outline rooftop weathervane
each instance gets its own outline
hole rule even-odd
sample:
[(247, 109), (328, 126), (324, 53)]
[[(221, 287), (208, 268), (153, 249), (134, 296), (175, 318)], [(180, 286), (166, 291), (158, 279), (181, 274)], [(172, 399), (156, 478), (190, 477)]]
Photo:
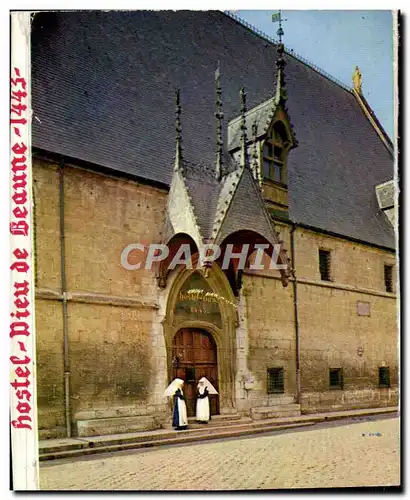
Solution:
[(284, 104), (287, 99), (287, 95), (285, 85), (284, 73), (284, 69), (286, 64), (284, 57), (284, 45), (282, 42), (282, 37), (284, 33), (282, 26), (282, 21), (286, 21), (286, 19), (283, 19), (281, 15), (281, 11), (277, 12), (279, 13), (272, 14), (272, 22), (279, 22), (279, 28), (277, 34), (279, 38), (279, 42), (277, 45), (277, 49), (278, 57), (276, 62), (277, 72), (276, 99), (276, 104), (281, 100)]
[(277, 34), (279, 38), (279, 44), (282, 44), (282, 37), (284, 34), (284, 32), (282, 26), (282, 21), (287, 21), (287, 19), (282, 19), (281, 13), (280, 9), (278, 13), (276, 13), (272, 14), (272, 22), (279, 22), (279, 28), (277, 32)]

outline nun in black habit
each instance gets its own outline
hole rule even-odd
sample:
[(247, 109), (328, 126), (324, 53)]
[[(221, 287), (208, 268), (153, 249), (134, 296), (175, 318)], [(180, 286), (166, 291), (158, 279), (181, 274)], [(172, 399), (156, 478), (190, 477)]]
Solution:
[(174, 402), (173, 414), (172, 425), (176, 430), (183, 430), (187, 429), (188, 424), (186, 403), (185, 401), (185, 397), (183, 393), (183, 388), (184, 382), (182, 379), (176, 378), (165, 391), (164, 396), (173, 396)]

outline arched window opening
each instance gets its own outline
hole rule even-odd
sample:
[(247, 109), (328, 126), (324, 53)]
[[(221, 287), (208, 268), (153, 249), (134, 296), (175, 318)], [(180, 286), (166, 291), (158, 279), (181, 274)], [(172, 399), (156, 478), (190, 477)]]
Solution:
[(273, 127), (271, 135), (265, 142), (263, 150), (263, 174), (264, 178), (280, 184), (286, 184), (287, 180), (286, 171), (286, 158), (290, 144), (285, 126), (282, 122), (276, 122)]

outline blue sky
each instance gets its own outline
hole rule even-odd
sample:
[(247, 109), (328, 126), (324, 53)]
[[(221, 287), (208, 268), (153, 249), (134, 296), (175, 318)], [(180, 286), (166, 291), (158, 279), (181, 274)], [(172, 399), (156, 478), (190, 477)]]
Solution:
[[(388, 135), (393, 139), (393, 23), (391, 11), (385, 10), (364, 11), (308, 10), (281, 11), (283, 18), (288, 20), (283, 23), (285, 45), (334, 77), (351, 87), (352, 83), (351, 77), (355, 66), (358, 65), (362, 74), (362, 87), (363, 93)], [(238, 16), (273, 38), (277, 38), (278, 23), (271, 23), (271, 14), (278, 11), (254, 10), (239, 10), (233, 12)]]

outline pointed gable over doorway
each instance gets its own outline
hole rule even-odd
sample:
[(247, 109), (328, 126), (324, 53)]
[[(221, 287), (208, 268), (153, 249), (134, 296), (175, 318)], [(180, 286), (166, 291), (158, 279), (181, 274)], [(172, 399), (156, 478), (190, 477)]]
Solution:
[[(168, 202), (162, 241), (170, 247), (173, 242), (186, 242), (195, 247), (196, 253), (206, 244), (218, 245), (224, 253), (228, 240), (231, 244), (242, 246), (248, 244), (252, 251), (257, 243), (265, 242), (268, 253), (271, 257), (274, 247), (281, 244), (265, 205), (260, 186), (259, 174), (256, 156), (251, 167), (249, 156), (249, 147), (247, 139), (247, 116), (245, 91), (241, 88), (241, 121), (240, 126), (241, 140), (239, 154), (230, 157), (223, 148), (220, 131), (221, 127), (220, 120), (223, 115), (219, 106), (216, 114), (217, 118), (216, 165), (212, 168), (201, 164), (200, 159), (195, 164), (189, 163), (183, 158), (180, 119), (181, 108), (178, 91), (177, 95), (176, 128), (177, 134), (175, 164)], [(286, 286), (290, 272), (289, 260), (286, 251), (281, 248), (277, 263), (283, 266), (281, 270), (282, 282)], [(159, 281), (165, 286), (169, 258), (160, 265)], [(221, 87), (217, 87), (218, 100)], [(227, 165), (222, 168), (222, 159)], [(205, 266), (209, 265), (205, 258)]]
[[(247, 142), (247, 133), (248, 127), (246, 119), (246, 95), (243, 88), (241, 91), (242, 111), (240, 130), (241, 130), (241, 146), (239, 158), (239, 163), (234, 171), (228, 174), (223, 180), (223, 185), (218, 201), (212, 235), (216, 244), (220, 245), (235, 233), (255, 234), (255, 240), (247, 242), (251, 244), (259, 241), (259, 236), (272, 247), (281, 243), (266, 208), (259, 184), (259, 177), (251, 166)], [(281, 249), (278, 263), (288, 266), (286, 270), (281, 271), (283, 284), (286, 284), (290, 273), (286, 251)]]

